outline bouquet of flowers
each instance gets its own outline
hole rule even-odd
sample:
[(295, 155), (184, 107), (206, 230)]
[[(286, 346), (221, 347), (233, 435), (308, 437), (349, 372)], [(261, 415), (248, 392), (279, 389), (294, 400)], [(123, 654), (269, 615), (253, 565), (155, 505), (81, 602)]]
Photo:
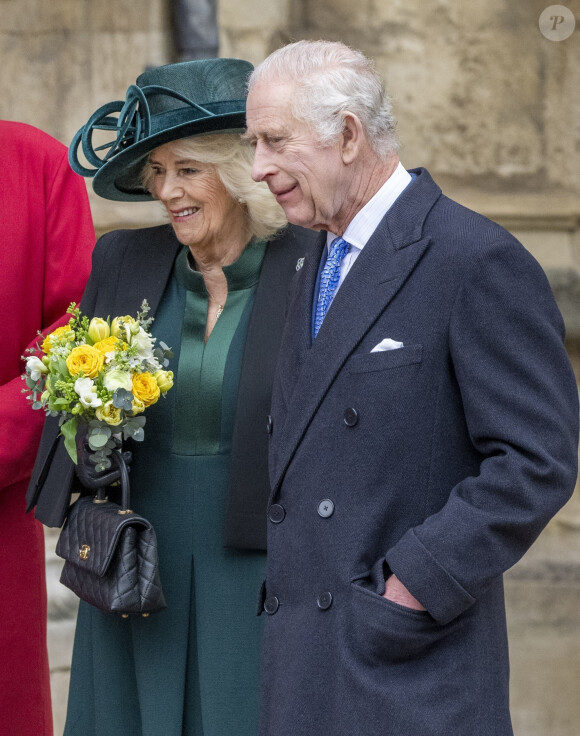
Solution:
[(112, 465), (109, 456), (116, 446), (115, 435), (140, 441), (144, 440), (145, 410), (173, 387), (173, 373), (165, 369), (172, 354), (170, 348), (162, 342), (157, 343), (148, 330), (154, 318), (148, 317), (149, 305), (144, 300), (136, 317), (122, 316), (106, 320), (96, 317), (90, 320), (72, 303), (67, 311), (71, 316), (69, 322), (48, 335), (37, 348), (43, 355), (39, 357), (35, 348), (30, 348), (23, 377), (27, 387), (23, 390), (35, 410), (43, 409), (47, 415), (58, 417), (66, 448), (73, 462), (77, 463), (77, 430), (86, 437), (96, 471), (104, 471)]

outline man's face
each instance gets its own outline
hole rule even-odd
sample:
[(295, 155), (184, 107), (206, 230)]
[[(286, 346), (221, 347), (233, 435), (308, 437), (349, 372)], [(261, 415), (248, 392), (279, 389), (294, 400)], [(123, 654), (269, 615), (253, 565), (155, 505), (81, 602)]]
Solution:
[(324, 146), (318, 143), (311, 129), (306, 123), (296, 120), (291, 111), (289, 101), (293, 92), (293, 85), (264, 81), (253, 89), (247, 100), (247, 137), (255, 148), (255, 157), (252, 175), (255, 181), (265, 181), (283, 209), (289, 222), (313, 229), (324, 229), (337, 232), (345, 202), (347, 185), (340, 143)]

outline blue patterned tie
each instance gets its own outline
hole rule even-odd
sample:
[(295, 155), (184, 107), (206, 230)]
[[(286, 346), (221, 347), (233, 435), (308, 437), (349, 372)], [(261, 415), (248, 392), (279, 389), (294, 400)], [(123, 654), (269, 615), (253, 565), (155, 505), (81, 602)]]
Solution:
[(316, 309), (314, 325), (314, 337), (316, 337), (332, 301), (335, 292), (339, 281), (341, 262), (350, 249), (350, 244), (338, 236), (331, 244), (330, 251), (321, 275), (320, 280), (319, 294)]

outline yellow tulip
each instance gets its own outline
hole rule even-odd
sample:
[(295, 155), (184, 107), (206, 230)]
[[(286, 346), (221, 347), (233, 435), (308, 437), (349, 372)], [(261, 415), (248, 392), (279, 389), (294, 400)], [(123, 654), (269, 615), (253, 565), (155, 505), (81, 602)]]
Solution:
[(136, 322), (134, 318), (128, 315), (120, 316), (113, 319), (110, 330), (112, 336), (123, 338), (128, 340), (131, 332), (132, 327)]
[(173, 371), (157, 370), (153, 375), (161, 392), (163, 394), (170, 390), (174, 386), (173, 379)]
[(88, 334), (93, 343), (96, 343), (109, 337), (110, 333), (110, 329), (108, 323), (103, 319), (96, 317), (89, 322)]

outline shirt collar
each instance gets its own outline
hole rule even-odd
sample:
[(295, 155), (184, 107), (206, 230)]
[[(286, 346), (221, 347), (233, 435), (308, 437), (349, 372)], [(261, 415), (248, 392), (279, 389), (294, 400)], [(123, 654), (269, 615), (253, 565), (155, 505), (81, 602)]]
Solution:
[[(383, 217), (399, 196), (412, 180), (411, 176), (400, 162), (393, 173), (376, 193), (356, 215), (346, 229), (343, 238), (351, 244), (351, 248), (362, 249), (376, 229)], [(327, 247), (330, 248), (330, 244), (338, 236), (327, 231)]]

